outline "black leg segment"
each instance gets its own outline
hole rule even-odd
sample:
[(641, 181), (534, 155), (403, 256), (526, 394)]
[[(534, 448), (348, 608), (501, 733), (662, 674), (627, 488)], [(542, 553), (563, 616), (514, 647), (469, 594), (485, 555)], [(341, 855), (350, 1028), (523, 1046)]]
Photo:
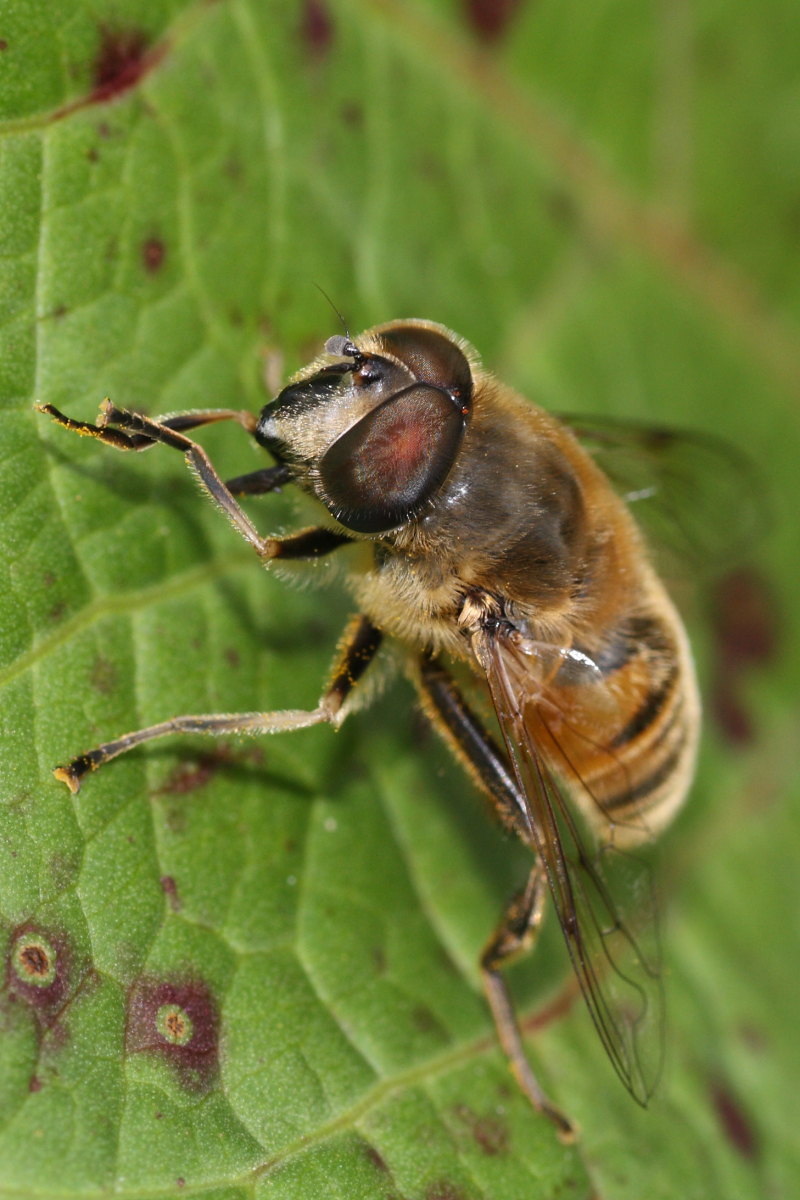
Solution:
[(325, 697), (326, 702), (338, 711), (356, 686), (375, 656), (383, 640), (383, 634), (366, 616), (360, 615), (353, 618), (346, 629), (339, 648), (338, 654)]
[(313, 527), (280, 539), (276, 538), (271, 539), (274, 549), (272, 557), (276, 559), (316, 559), (327, 555), (353, 540), (347, 536), (325, 527)]
[[(500, 1041), (521, 1089), (535, 1107), (554, 1123), (562, 1140), (571, 1142), (576, 1134), (572, 1123), (547, 1097), (538, 1082), (526, 1057), (521, 1034), (509, 991), (502, 972), (514, 959), (531, 948), (541, 923), (547, 897), (547, 882), (543, 867), (537, 859), (532, 868), (525, 888), (512, 898), (482, 953), (480, 963), (484, 988)], [(490, 799), (499, 818), (529, 844), (527, 808), (505, 755), (467, 704), (453, 678), (438, 659), (425, 653), (419, 663), (419, 689), (427, 715)]]
[(489, 793), (497, 814), (503, 823), (525, 840), (526, 825), (523, 819), (518, 787), (505, 755), (476, 714), (469, 708), (452, 676), (437, 658), (424, 654), (419, 663), (421, 697), (427, 713), (456, 755), (467, 768), (480, 787)]
[(268, 468), (264, 468), (227, 480), (226, 487), (234, 495), (262, 495), (277, 491), (294, 480), (290, 467), (282, 463)]

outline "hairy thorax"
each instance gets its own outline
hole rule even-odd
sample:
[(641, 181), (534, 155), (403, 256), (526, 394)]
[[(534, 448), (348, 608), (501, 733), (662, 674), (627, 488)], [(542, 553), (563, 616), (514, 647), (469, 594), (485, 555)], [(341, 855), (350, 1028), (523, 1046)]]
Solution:
[(386, 631), (415, 646), (469, 658), (468, 640), (457, 622), (466, 599), (481, 592), (492, 596), (512, 623), (534, 637), (568, 646), (582, 630), (613, 619), (612, 610), (632, 594), (630, 588), (620, 590), (620, 580), (641, 556), (608, 535), (611, 527), (619, 528), (621, 505), (605, 485), (595, 488), (594, 466), (567, 431), (493, 382), (477, 389), (475, 409), (465, 439), (464, 450), (434, 504), (415, 521), (375, 543), (373, 566), (353, 578), (351, 585), (361, 609)]

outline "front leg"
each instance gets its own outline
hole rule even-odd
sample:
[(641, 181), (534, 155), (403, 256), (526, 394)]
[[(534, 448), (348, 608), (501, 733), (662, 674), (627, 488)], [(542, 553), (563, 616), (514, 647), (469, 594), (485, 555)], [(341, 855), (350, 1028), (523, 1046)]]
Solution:
[[(78, 421), (65, 415), (53, 405), (48, 403), (34, 405), (36, 410), (50, 416), (63, 427), (82, 436), (92, 437), (123, 451), (140, 451), (152, 447), (159, 439), (140, 434), (127, 435), (108, 427), (104, 418), (105, 406), (111, 403), (106, 399), (97, 425), (87, 422)], [(156, 419), (155, 423), (162, 428), (168, 428), (179, 432), (226, 420), (234, 420), (252, 435), (255, 431), (258, 419), (251, 413), (244, 410), (220, 409), (208, 409), (177, 413)]]
[(83, 436), (90, 436), (123, 451), (139, 451), (160, 443), (180, 451), (210, 497), (223, 511), (240, 534), (253, 548), (263, 562), (278, 558), (313, 559), (329, 553), (351, 540), (345, 535), (323, 527), (303, 531), (285, 538), (262, 537), (233, 495), (233, 491), (245, 494), (270, 492), (293, 480), (290, 469), (282, 464), (233, 479), (230, 487), (221, 479), (203, 448), (184, 435), (183, 430), (227, 419), (235, 419), (251, 433), (255, 427), (255, 420), (250, 414), (233, 410), (208, 410), (179, 414), (158, 421), (116, 407), (108, 400), (104, 400), (97, 425), (71, 420), (50, 404), (38, 406), (39, 411), (45, 412), (66, 428)]
[(109, 399), (102, 403), (98, 426), (103, 431), (117, 435), (122, 431), (127, 431), (131, 439), (145, 438), (179, 450), (209, 496), (223, 511), (239, 534), (248, 542), (262, 561), (274, 558), (274, 539), (262, 537), (216, 471), (204, 449), (176, 429), (138, 414), (116, 408)]

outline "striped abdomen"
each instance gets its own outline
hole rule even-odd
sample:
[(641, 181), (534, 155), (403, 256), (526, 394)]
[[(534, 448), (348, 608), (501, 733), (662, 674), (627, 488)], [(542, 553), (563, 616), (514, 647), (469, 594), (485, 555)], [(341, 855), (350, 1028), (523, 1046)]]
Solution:
[(543, 749), (600, 836), (624, 846), (653, 836), (667, 825), (684, 800), (692, 778), (700, 726), (700, 705), (693, 663), (682, 623), (661, 586), (650, 596), (655, 602), (649, 612), (627, 617), (595, 650), (586, 653), (595, 666), (578, 682), (562, 669), (532, 708), (531, 716)]

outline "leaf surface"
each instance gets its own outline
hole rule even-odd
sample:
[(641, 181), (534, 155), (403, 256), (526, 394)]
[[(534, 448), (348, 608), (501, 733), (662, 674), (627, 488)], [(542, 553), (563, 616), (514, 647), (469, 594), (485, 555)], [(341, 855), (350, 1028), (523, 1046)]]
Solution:
[[(6, 968), (0, 1003), (0, 1194), (264, 1197), (433, 1200), (789, 1195), (800, 1171), (794, 1124), (797, 816), (797, 534), (792, 497), (798, 452), (797, 185), (800, 175), (796, 4), (643, 6), (630, 0), (521, 4), (489, 43), (483, 4), (136, 0), (49, 7), (17, 0), (0, 27), (0, 366), (3, 424), (0, 446), (0, 917)], [(401, 678), (337, 735), (318, 729), (260, 743), (160, 742), (111, 764), (71, 797), (49, 768), (105, 738), (178, 713), (313, 706), (350, 606), (332, 569), (319, 565), (319, 589), (297, 589), (259, 568), (168, 449), (128, 456), (68, 434), (32, 411), (38, 400), (90, 421), (102, 397), (153, 413), (208, 406), (260, 407), (272, 387), (339, 327), (315, 283), (329, 293), (354, 330), (404, 314), (439, 319), (472, 340), (496, 372), (547, 406), (708, 428), (746, 449), (763, 469), (774, 529), (755, 549), (750, 592), (719, 593), (694, 633), (710, 696), (709, 733), (692, 805), (664, 841), (665, 951), (671, 1009), (667, 1076), (650, 1111), (641, 1113), (618, 1086), (584, 1011), (563, 1003), (567, 958), (551, 924), (534, 958), (511, 973), (534, 1063), (550, 1093), (582, 1126), (579, 1144), (567, 1149), (515, 1091), (480, 997), (475, 960), (507, 897), (525, 876), (526, 856), (493, 828), (468, 782), (414, 716), (411, 690)], [(223, 476), (264, 465), (238, 428), (210, 428), (202, 437)], [(281, 531), (303, 521), (285, 495), (251, 502), (260, 529)], [(731, 708), (755, 733), (735, 751), (713, 720)], [(743, 665), (776, 641), (770, 669), (746, 676)]]

